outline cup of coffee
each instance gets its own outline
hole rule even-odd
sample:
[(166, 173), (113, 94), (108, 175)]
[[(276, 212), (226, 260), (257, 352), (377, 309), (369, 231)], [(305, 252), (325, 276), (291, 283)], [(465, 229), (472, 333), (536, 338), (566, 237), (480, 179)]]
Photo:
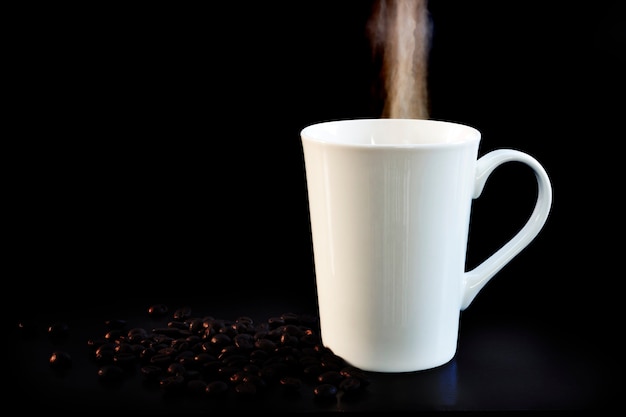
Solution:
[[(467, 125), (439, 120), (376, 118), (326, 121), (306, 126), (301, 132), (308, 198), (321, 335), (324, 345), (353, 365), (367, 371), (384, 372), (412, 372), (436, 367), (447, 363), (456, 355), (460, 312), (468, 307), (481, 288), (538, 235), (548, 218), (552, 202), (552, 186), (544, 167), (529, 154), (513, 149), (493, 150), (479, 157), (480, 131)], [(466, 270), (466, 258), (472, 201), (479, 197), (488, 178), (497, 166), (512, 161), (524, 163), (534, 171), (538, 187), (535, 206), (528, 220), (512, 239), (472, 270)]]

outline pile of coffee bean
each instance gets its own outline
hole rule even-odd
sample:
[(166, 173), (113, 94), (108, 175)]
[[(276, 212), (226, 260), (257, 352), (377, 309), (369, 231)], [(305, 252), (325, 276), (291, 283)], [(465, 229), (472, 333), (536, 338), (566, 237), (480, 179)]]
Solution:
[[(147, 386), (162, 390), (164, 394), (217, 398), (249, 398), (264, 395), (271, 390), (281, 390), (284, 395), (298, 395), (308, 389), (316, 401), (336, 401), (339, 396), (356, 398), (370, 383), (368, 376), (360, 369), (350, 365), (321, 342), (317, 316), (289, 312), (258, 322), (247, 316), (228, 319), (194, 315), (190, 306), (172, 310), (165, 304), (153, 304), (146, 309), (151, 318), (161, 318), (162, 327), (134, 327), (124, 320), (110, 320), (105, 323), (105, 333), (87, 341), (88, 351), (96, 365), (97, 376), (104, 384), (114, 384), (139, 375)], [(58, 368), (71, 368), (71, 357), (63, 351), (54, 351), (50, 358), (50, 365)], [(52, 332), (67, 332), (64, 327), (58, 325)]]

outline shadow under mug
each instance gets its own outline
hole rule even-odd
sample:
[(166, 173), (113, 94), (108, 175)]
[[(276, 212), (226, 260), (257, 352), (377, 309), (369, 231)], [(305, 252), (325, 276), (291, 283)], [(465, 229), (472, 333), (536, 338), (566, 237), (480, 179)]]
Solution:
[[(428, 369), (445, 364), (453, 358), (457, 349), (460, 314), (489, 280), (536, 237), (547, 220), (552, 202), (552, 187), (545, 170), (536, 159), (521, 151), (510, 149), (494, 150), (479, 158), (478, 152), (481, 133), (473, 127), (452, 122), (415, 119), (381, 119), (330, 120), (308, 126), (301, 131), (308, 197), (321, 335), (324, 345), (351, 364), (364, 370), (382, 372), (407, 372)], [(523, 162), (534, 171), (538, 186), (536, 202), (531, 216), (515, 236), (473, 270), (466, 271), (466, 254), (472, 201), (480, 196), (486, 181), (495, 168), (509, 161)]]

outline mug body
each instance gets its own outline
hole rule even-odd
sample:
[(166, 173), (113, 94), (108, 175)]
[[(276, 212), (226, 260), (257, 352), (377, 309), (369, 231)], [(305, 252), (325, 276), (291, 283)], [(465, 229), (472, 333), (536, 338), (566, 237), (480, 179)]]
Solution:
[(456, 353), (463, 277), (476, 165), (480, 134), (472, 128), (447, 122), (397, 119), (359, 119), (321, 123), (305, 128), (302, 132), (322, 342), (327, 347), (350, 363), (364, 370), (386, 372), (405, 372), (427, 369), (447, 363)]

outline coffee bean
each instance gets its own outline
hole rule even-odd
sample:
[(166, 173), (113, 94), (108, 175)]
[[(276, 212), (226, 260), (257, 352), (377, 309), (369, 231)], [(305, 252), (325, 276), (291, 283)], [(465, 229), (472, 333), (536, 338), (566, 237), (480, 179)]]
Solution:
[(164, 304), (155, 304), (150, 306), (149, 305), (148, 311), (147, 309), (149, 315), (153, 317), (161, 317), (167, 314), (169, 310), (168, 306)]
[(200, 395), (206, 393), (207, 384), (204, 380), (198, 379), (192, 379), (187, 382), (187, 390), (191, 393), (195, 395)]
[(192, 315), (192, 311), (191, 307), (187, 306), (185, 306), (178, 309), (174, 312), (173, 317), (176, 320), (185, 320), (191, 317)]
[(257, 392), (256, 386), (254, 384), (246, 382), (243, 382), (236, 385), (234, 390), (238, 397), (245, 398), (249, 398), (254, 396)]
[[(350, 365), (321, 342), (317, 316), (297, 314), (290, 312), (256, 323), (249, 316), (239, 316), (234, 321), (207, 316), (193, 317), (191, 307), (186, 306), (174, 311), (166, 325), (158, 324), (149, 331), (142, 327), (132, 327), (123, 319), (105, 321), (105, 332), (100, 337), (89, 339), (87, 345), (96, 365), (98, 378), (104, 382), (121, 381), (134, 375), (132, 370), (137, 366), (146, 386), (160, 386), (165, 394), (186, 395), (230, 398), (229, 392), (238, 399), (253, 398), (273, 389), (282, 389), (284, 394), (300, 396), (303, 389), (308, 386), (316, 400), (336, 401), (339, 393), (350, 396), (361, 391), (371, 382), (364, 371)], [(67, 372), (71, 367), (71, 358), (67, 352), (56, 350), (50, 358), (50, 367)], [(57, 341), (70, 334), (68, 323), (58, 322), (48, 328), (48, 333)], [(153, 318), (165, 318), (170, 311), (166, 304), (153, 304), (148, 309), (148, 315)]]
[(222, 348), (230, 344), (232, 340), (231, 337), (224, 333), (219, 333), (215, 335), (210, 339), (211, 344), (217, 348)]
[(334, 371), (330, 370), (332, 371), (326, 371), (318, 375), (317, 379), (319, 383), (323, 384), (327, 384), (338, 385), (344, 378), (340, 373), (339, 371)]
[(159, 382), (160, 387), (167, 392), (177, 392), (182, 391), (185, 384), (185, 378), (181, 375), (171, 375), (161, 379)]
[(154, 365), (145, 365), (140, 368), (140, 371), (143, 376), (148, 380), (153, 381), (157, 381), (160, 376), (163, 375), (164, 372), (162, 368), (158, 366)]
[(175, 362), (170, 364), (167, 368), (167, 373), (171, 374), (172, 375), (182, 375), (186, 372), (186, 368), (181, 364), (177, 362)]
[(172, 362), (171, 356), (168, 354), (161, 353), (157, 353), (150, 358), (150, 364), (162, 367), (163, 368), (167, 368)]
[(303, 384), (301, 379), (296, 377), (289, 376), (285, 376), (285, 377), (280, 378), (280, 385), (284, 387), (285, 391), (290, 392), (300, 391), (302, 384)]
[(134, 353), (130, 352), (119, 352), (114, 354), (113, 359), (113, 363), (123, 368), (129, 368), (134, 367), (137, 362), (137, 357)]
[(319, 385), (314, 388), (314, 395), (316, 399), (325, 400), (336, 399), (336, 395), (338, 391), (337, 387), (331, 384), (324, 383)]
[(211, 397), (222, 397), (226, 395), (229, 390), (229, 386), (226, 382), (219, 380), (208, 382), (205, 390), (207, 395)]
[(39, 331), (37, 323), (33, 321), (29, 320), (20, 320), (17, 325), (18, 331), (21, 337), (25, 339), (33, 339), (38, 335)]
[(356, 392), (360, 390), (361, 386), (359, 379), (352, 377), (351, 377), (343, 379), (340, 383), (339, 382), (338, 389), (342, 391), (346, 394), (351, 394)]
[(268, 339), (260, 339), (255, 341), (254, 346), (257, 350), (258, 349), (265, 351), (269, 353), (274, 352), (276, 348), (276, 344), (270, 340)]
[(120, 319), (114, 319), (110, 320), (106, 320), (105, 322), (105, 326), (109, 329), (122, 329), (126, 328), (127, 322), (126, 320)]
[(68, 324), (64, 322), (56, 322), (48, 327), (48, 334), (52, 339), (57, 341), (61, 339), (64, 339), (68, 337), (70, 332), (70, 328)]
[(296, 313), (286, 312), (288, 313), (283, 313), (280, 317), (284, 322), (286, 324), (299, 324), (300, 322), (299, 317)]
[(113, 383), (118, 382), (124, 379), (125, 375), (124, 370), (120, 366), (114, 365), (104, 365), (98, 369), (97, 373), (100, 381), (108, 383)]
[(285, 322), (283, 318), (281, 317), (270, 317), (268, 320), (268, 322), (270, 329), (273, 329), (285, 324)]
[(52, 353), (49, 359), (49, 362), (52, 367), (59, 370), (67, 369), (71, 367), (72, 363), (72, 359), (69, 353), (64, 351), (56, 351)]
[(261, 391), (268, 387), (268, 383), (262, 378), (256, 374), (251, 374), (246, 372), (244, 377), (243, 378), (243, 382), (252, 384), (256, 387), (257, 391)]
[(359, 382), (362, 387), (368, 386), (370, 384), (370, 380), (366, 373), (362, 370), (356, 367), (352, 366), (347, 366), (340, 370), (341, 375), (347, 378), (356, 378)]

